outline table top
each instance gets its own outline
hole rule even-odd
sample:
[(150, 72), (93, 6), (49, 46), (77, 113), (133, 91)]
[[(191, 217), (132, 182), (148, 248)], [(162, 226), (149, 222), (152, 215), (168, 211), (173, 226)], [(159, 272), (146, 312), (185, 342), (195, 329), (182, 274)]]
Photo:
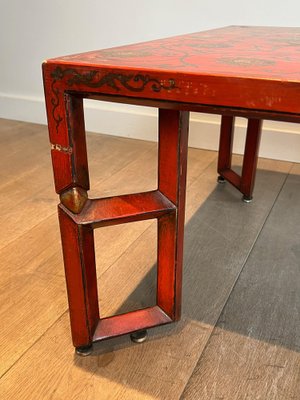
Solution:
[(178, 72), (195, 74), (243, 77), (251, 77), (267, 79), (291, 80), (300, 82), (300, 28), (251, 27), (245, 26), (232, 26), (223, 28), (130, 45), (66, 56), (53, 59), (57, 61), (83, 65), (119, 67), (138, 70)]
[(84, 86), (92, 91), (111, 94), (184, 102), (280, 112), (300, 113), (300, 28), (231, 26), (223, 28), (119, 47), (60, 57), (49, 60), (44, 68), (48, 68), (56, 82), (63, 79), (74, 89), (83, 90)]

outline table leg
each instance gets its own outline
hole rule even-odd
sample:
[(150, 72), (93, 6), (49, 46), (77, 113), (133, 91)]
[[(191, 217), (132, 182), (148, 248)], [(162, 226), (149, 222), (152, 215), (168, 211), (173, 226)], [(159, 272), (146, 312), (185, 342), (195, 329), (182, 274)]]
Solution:
[(235, 118), (232, 116), (222, 116), (219, 147), (218, 170), (219, 175), (218, 180), (219, 183), (224, 183), (226, 180), (238, 189), (243, 195), (243, 200), (246, 202), (251, 202), (255, 179), (261, 134), (262, 120), (258, 119), (248, 119), (244, 156), (241, 176), (231, 169), (232, 157), (232, 151), (234, 131), (234, 124)]
[(71, 328), (73, 343), (76, 348), (87, 348), (92, 345), (94, 332), (99, 320), (99, 315), (96, 270), (93, 230), (87, 226), (78, 225), (59, 207), (59, 217), (66, 279), (68, 295)]
[[(171, 322), (180, 319), (181, 303), (182, 269), (185, 199), (188, 140), (189, 112), (159, 109), (159, 149), (158, 172), (158, 189), (149, 192), (119, 196), (103, 199), (88, 199), (89, 180), (85, 138), (82, 99), (66, 95), (64, 115), (60, 110), (64, 125), (60, 125), (59, 138), (55, 129), (50, 129), (50, 138), (52, 145), (52, 157), (56, 189), (60, 196), (61, 203), (58, 208), (66, 278), (73, 343), (79, 354), (85, 355), (89, 353), (93, 342), (130, 333), (134, 341), (141, 342), (145, 337), (145, 329)], [(99, 313), (93, 229), (104, 226), (149, 219), (158, 218), (158, 265), (157, 302), (156, 306), (102, 319)], [(60, 144), (53, 144), (55, 139), (59, 139)], [(48, 117), (51, 122), (52, 114), (48, 112)]]
[(186, 181), (188, 139), (189, 113), (181, 111), (159, 109), (159, 157), (158, 188), (168, 199), (172, 201), (177, 208), (176, 214), (167, 215), (159, 219), (158, 230), (158, 284), (157, 293), (158, 305), (169, 315), (172, 320), (177, 320), (180, 318), (181, 306), (182, 268), (185, 207)]
[[(88, 226), (77, 225), (67, 214), (62, 207), (58, 207), (65, 269), (73, 344), (77, 348), (89, 347), (92, 343), (93, 334), (99, 319), (97, 287), (93, 230)], [(56, 131), (50, 131), (50, 138), (52, 145), (52, 157), (56, 189), (60, 196), (61, 203), (66, 209), (75, 214), (79, 214), (88, 200), (87, 191), (89, 187), (89, 180), (85, 133), (83, 106), (82, 98), (69, 95), (65, 95), (64, 122), (61, 126), (59, 138)], [(63, 145), (54, 144), (58, 138)]]
[(222, 116), (221, 121), (220, 137), (219, 144), (219, 148), (218, 165), (217, 170), (219, 174), (220, 174), (218, 178), (218, 182), (221, 183), (225, 182), (225, 178), (221, 175), (225, 171), (231, 169), (232, 152), (235, 118), (232, 116)]
[(249, 119), (248, 122), (247, 132), (242, 171), (240, 189), (244, 196), (243, 199), (246, 203), (252, 200), (252, 194), (254, 186), (257, 166), (259, 148), (261, 136), (262, 126), (262, 119)]

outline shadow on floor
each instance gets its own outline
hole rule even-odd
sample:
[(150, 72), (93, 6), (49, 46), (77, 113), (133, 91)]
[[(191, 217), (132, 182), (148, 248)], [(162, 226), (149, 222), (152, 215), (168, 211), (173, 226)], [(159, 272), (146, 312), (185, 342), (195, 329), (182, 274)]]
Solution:
[[(285, 347), (294, 351), (300, 351), (300, 268), (299, 253), (300, 233), (298, 227), (300, 223), (298, 208), (300, 201), (300, 177), (291, 175), (287, 179), (285, 174), (261, 170), (258, 173), (254, 201), (250, 204), (242, 203), (240, 193), (229, 185), (218, 185), (186, 224), (185, 237), (182, 322), (152, 329), (149, 333), (148, 351), (151, 351), (151, 343), (159, 341), (166, 336), (180, 336), (186, 325), (192, 321), (213, 327), (217, 324), (223, 329), (259, 340)], [(118, 314), (126, 312), (135, 305), (135, 309), (152, 305), (153, 294), (156, 290), (156, 264), (119, 309)], [(136, 351), (137, 346), (145, 346), (132, 344), (127, 336), (96, 344), (91, 359), (98, 357), (102, 366), (114, 360), (110, 354), (120, 351)], [(75, 356), (75, 363), (84, 369), (84, 364)], [(127, 384), (135, 387), (134, 378)], [(140, 387), (137, 376), (136, 386)], [(204, 346), (199, 340), (199, 348)], [(98, 373), (103, 374), (102, 368)]]

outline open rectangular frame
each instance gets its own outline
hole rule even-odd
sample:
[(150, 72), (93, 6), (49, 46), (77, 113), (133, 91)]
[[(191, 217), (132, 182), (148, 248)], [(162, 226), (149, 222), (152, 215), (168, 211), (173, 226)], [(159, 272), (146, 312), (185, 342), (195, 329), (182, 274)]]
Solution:
[[(59, 81), (59, 77), (52, 73), (48, 77), (44, 75), (48, 122), (56, 192), (61, 196), (58, 208), (67, 287), (73, 344), (77, 348), (87, 348), (94, 342), (172, 322), (180, 318), (181, 304), (182, 269), (187, 157), (188, 141), (189, 112), (169, 109), (159, 108), (158, 182), (153, 191), (89, 200), (88, 191), (90, 189), (84, 120), (83, 99), (91, 97), (86, 91), (76, 90), (69, 91), (68, 86)], [(156, 306), (101, 319), (101, 310), (99, 310), (93, 229), (105, 226), (144, 220), (154, 218), (158, 219), (157, 274)]]

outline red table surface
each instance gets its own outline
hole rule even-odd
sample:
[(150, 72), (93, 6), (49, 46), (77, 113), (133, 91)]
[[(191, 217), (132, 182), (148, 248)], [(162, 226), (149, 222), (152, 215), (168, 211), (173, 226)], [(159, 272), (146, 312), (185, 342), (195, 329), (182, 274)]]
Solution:
[[(72, 89), (84, 91), (84, 84), (94, 92), (202, 104), (215, 105), (281, 112), (300, 113), (300, 28), (251, 27), (243, 26), (233, 26), (147, 42), (50, 59), (44, 67), (54, 77), (60, 74), (53, 74), (54, 68), (77, 68), (78, 75), (76, 81), (72, 80)], [(113, 84), (102, 80), (100, 86), (95, 84), (106, 74), (124, 74), (123, 81), (116, 75)], [(155, 88), (155, 81), (160, 86)]]

